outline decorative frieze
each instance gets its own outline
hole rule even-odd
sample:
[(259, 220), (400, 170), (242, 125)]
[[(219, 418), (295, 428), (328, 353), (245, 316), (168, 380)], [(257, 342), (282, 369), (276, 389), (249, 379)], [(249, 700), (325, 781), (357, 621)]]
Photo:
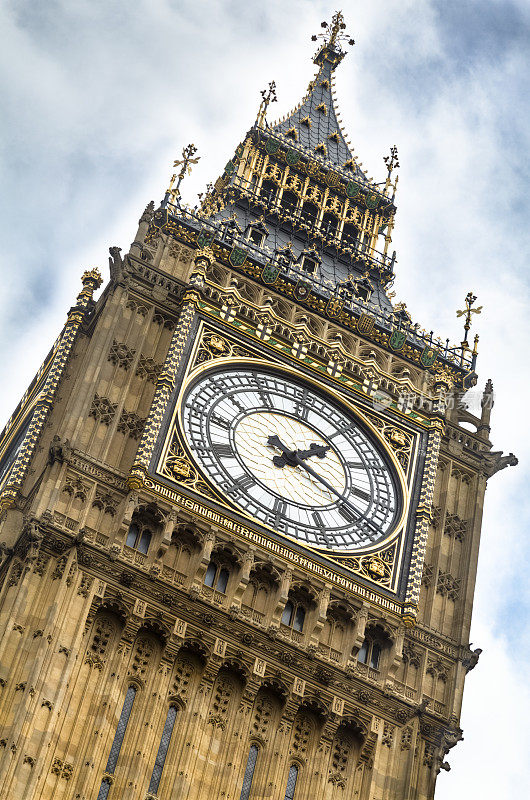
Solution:
[(136, 354), (136, 350), (130, 348), (124, 343), (113, 340), (108, 357), (108, 361), (121, 368), (128, 370), (132, 363)]
[(89, 412), (89, 416), (94, 418), (99, 423), (109, 426), (111, 423), (117, 411), (117, 403), (112, 403), (108, 398), (101, 396), (96, 393), (92, 402)]
[(124, 409), (123, 410), (118, 421), (117, 430), (125, 435), (135, 439), (139, 439), (144, 428), (146, 420), (140, 417), (134, 412), (129, 412)]

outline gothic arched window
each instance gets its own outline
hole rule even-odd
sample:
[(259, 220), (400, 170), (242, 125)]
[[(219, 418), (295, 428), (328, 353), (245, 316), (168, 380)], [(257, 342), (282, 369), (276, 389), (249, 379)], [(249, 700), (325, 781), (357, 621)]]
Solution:
[[(137, 690), (135, 686), (129, 686), (125, 698), (113, 741), (105, 770), (107, 774), (113, 775), (114, 773), (127, 728)], [(108, 796), (111, 785), (111, 781), (106, 777), (101, 784), (97, 800), (105, 800)]]
[(259, 229), (255, 228), (251, 228), (248, 235), (249, 240), (258, 247), (262, 245), (264, 240), (264, 235)]
[(318, 210), (317, 206), (313, 203), (309, 202), (305, 202), (302, 207), (301, 213), (301, 217), (304, 222), (309, 225), (315, 225), (317, 218), (318, 214)]
[(273, 182), (268, 180), (264, 180), (261, 187), (260, 194), (263, 199), (270, 203), (273, 203), (276, 197), (277, 191), (277, 187)]
[(143, 554), (147, 554), (152, 536), (151, 530), (145, 526), (136, 522), (132, 522), (127, 533), (126, 546), (136, 550)]
[(225, 593), (227, 588), (230, 573), (226, 567), (219, 566), (215, 561), (210, 561), (205, 574), (204, 581), (204, 585), (215, 589), (220, 592)]
[(298, 767), (294, 764), (290, 766), (284, 799), (285, 800), (293, 800), (297, 781), (298, 775)]
[(292, 192), (288, 191), (284, 191), (281, 200), (281, 204), (282, 208), (290, 213), (294, 213), (296, 209), (298, 203), (298, 199), (296, 195)]
[(285, 605), (282, 615), (281, 622), (285, 625), (292, 628), (294, 631), (302, 632), (304, 624), (306, 612), (304, 607), (301, 603), (297, 603), (289, 599)]
[(302, 269), (309, 274), (314, 275), (317, 271), (317, 261), (314, 259), (304, 254), (301, 264)]
[(173, 730), (177, 714), (177, 706), (171, 705), (168, 710), (164, 727), (162, 734), (161, 739), (148, 789), (148, 793), (156, 794), (158, 790), (164, 766), (168, 751)]
[(379, 669), (382, 648), (380, 643), (370, 637), (366, 637), (358, 653), (358, 661), (368, 665), (374, 669)]
[(325, 213), (322, 220), (321, 226), (321, 230), (324, 235), (329, 238), (334, 238), (336, 235), (338, 227), (338, 220), (336, 216), (330, 213)]
[(240, 800), (247, 800), (249, 799), (252, 782), (256, 764), (259, 751), (257, 745), (252, 745), (250, 748), (240, 796)]
[(345, 246), (350, 248), (354, 248), (357, 241), (359, 232), (356, 226), (350, 223), (345, 223), (343, 227), (342, 234), (342, 242)]

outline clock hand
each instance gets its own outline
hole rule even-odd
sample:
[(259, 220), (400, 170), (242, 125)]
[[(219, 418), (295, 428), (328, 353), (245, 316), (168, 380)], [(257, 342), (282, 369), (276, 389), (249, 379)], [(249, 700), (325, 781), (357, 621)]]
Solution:
[(304, 460), (313, 456), (324, 458), (325, 454), (330, 448), (330, 446), (311, 444), (309, 450), (290, 450), (283, 444), (278, 435), (272, 435), (268, 437), (267, 443), (271, 446), (279, 448), (282, 452), (281, 456), (277, 455), (273, 457), (273, 463), (278, 467), (282, 467), (286, 465), (297, 466), (297, 458)]
[(325, 479), (321, 476), (307, 464), (300, 459), (296, 453), (295, 454), (297, 464), (310, 474), (329, 490), (329, 491), (342, 500), (344, 506), (348, 507), (359, 519), (365, 521), (379, 536), (380, 530), (352, 503), (346, 498)]
[(310, 446), (309, 450), (298, 450), (297, 454), (299, 458), (304, 460), (312, 456), (316, 456), (320, 458), (324, 458), (326, 453), (330, 448), (330, 446), (322, 445), (318, 445), (313, 442)]
[(296, 451), (288, 448), (283, 444), (278, 435), (270, 435), (267, 441), (268, 445), (276, 447), (282, 451), (282, 456), (275, 455), (272, 460), (275, 466), (282, 467), (286, 465), (295, 466), (297, 465), (296, 456)]
[(278, 435), (275, 434), (268, 437), (267, 441), (269, 445), (279, 448), (282, 452), (281, 456), (275, 455), (272, 460), (276, 467), (282, 467), (288, 464), (291, 466), (300, 466), (323, 485), (332, 493), (343, 501), (343, 504), (349, 508), (359, 519), (364, 519), (378, 534), (379, 532), (367, 518), (362, 513), (359, 509), (348, 500), (325, 479), (321, 476), (307, 464), (305, 464), (299, 452), (289, 449), (283, 444)]

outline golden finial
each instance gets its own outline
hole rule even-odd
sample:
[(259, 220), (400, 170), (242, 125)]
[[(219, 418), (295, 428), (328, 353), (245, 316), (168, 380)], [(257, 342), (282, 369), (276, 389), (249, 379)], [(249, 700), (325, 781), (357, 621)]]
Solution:
[(179, 188), (182, 181), (186, 174), (191, 174), (192, 168), (191, 164), (197, 164), (200, 157), (192, 158), (198, 150), (194, 144), (190, 143), (182, 150), (182, 158), (179, 160), (175, 160), (173, 166), (176, 167), (181, 167), (178, 177), (177, 185), (174, 188), (174, 182), (177, 177), (175, 173), (171, 178), (170, 185), (166, 193), (171, 195), (174, 200), (180, 193)]
[(387, 168), (389, 177), (394, 169), (400, 166), (398, 158), (398, 153), (397, 146), (393, 145), (390, 149), (390, 155), (383, 157), (384, 162)]
[[(472, 314), (480, 314), (482, 310), (483, 306), (476, 308), (472, 308), (477, 298), (472, 292), (468, 292), (465, 301), (466, 306), (465, 309), (456, 311), (456, 316), (459, 317), (466, 315), (465, 319), (464, 330), (465, 332), (463, 341), (461, 343), (462, 352), (469, 349), (468, 338), (468, 333), (471, 326)], [(474, 349), (473, 354), (476, 355), (476, 352), (478, 340), (478, 336), (475, 336)]]
[(89, 287), (93, 291), (98, 288), (102, 283), (102, 277), (98, 269), (94, 268), (95, 269), (88, 270), (83, 273), (81, 280), (84, 288)]
[(271, 102), (277, 102), (276, 87), (275, 81), (273, 79), (269, 84), (267, 89), (261, 90), (261, 94), (262, 98), (258, 112), (257, 120), (257, 124), (260, 128), (264, 126), (265, 119), (268, 106)]
[(346, 26), (343, 15), (341, 11), (338, 11), (333, 15), (331, 23), (324, 21), (320, 25), (326, 32), (311, 37), (311, 41), (316, 41), (321, 37), (324, 41), (324, 45), (327, 46), (334, 47), (336, 43), (347, 40), (349, 45), (354, 45), (355, 43), (354, 38), (349, 38), (347, 34), (342, 32), (345, 30)]
[[(398, 153), (397, 146), (393, 145), (390, 149), (390, 153), (388, 156), (384, 156), (383, 159), (388, 171), (384, 192), (387, 192), (391, 185), (391, 178), (393, 170), (399, 168), (400, 164), (398, 158)], [(394, 192), (394, 198), (397, 185), (398, 177), (396, 174), (396, 179), (393, 186)]]

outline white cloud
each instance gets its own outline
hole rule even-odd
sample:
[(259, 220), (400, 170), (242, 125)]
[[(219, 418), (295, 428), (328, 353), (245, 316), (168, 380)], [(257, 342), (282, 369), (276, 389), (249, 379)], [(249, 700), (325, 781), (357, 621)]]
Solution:
[[(528, 483), (528, 319), (527, 154), (529, 146), (525, 52), (530, 16), (527, 4), (496, 0), (466, 3), (375, 0), (370, 5), (354, 0), (343, 8), (357, 43), (337, 73), (337, 91), (346, 129), (369, 173), (384, 178), (382, 157), (393, 143), (399, 145), (401, 168), (395, 244), (398, 254), (396, 290), (419, 322), (458, 342), (462, 328), (454, 313), (471, 287), (485, 308), (474, 324), (481, 336), (479, 368), (481, 386), (491, 375), (497, 394), (492, 420), (495, 448), (517, 451), (522, 466), (495, 476), (488, 491), (472, 638), (485, 652), (468, 682), (463, 717), (465, 741), (451, 752), (452, 773), (440, 777), (437, 797), (479, 796), (485, 800), (512, 795), (530, 782), (527, 760), (530, 706), (521, 667), (530, 651), (528, 569), (530, 550), (525, 534), (530, 516), (525, 490)], [(0, 88), (5, 127), (0, 142), (1, 172), (5, 199), (1, 216), (3, 273), (0, 379), (4, 388), (0, 401), (1, 416), (7, 418), (61, 327), (86, 266), (106, 266), (108, 245), (118, 244), (125, 249), (134, 237), (138, 216), (149, 199), (161, 199), (175, 158), (188, 140), (198, 144), (201, 161), (184, 187), (188, 201), (217, 175), (255, 117), (261, 89), (274, 77), (280, 101), (272, 110), (279, 117), (297, 103), (314, 72), (309, 37), (334, 10), (328, 3), (299, 0), (263, 4), (222, 0), (207, 2), (60, 0), (50, 3), (5, 2), (0, 14), (4, 34), (0, 62)]]

